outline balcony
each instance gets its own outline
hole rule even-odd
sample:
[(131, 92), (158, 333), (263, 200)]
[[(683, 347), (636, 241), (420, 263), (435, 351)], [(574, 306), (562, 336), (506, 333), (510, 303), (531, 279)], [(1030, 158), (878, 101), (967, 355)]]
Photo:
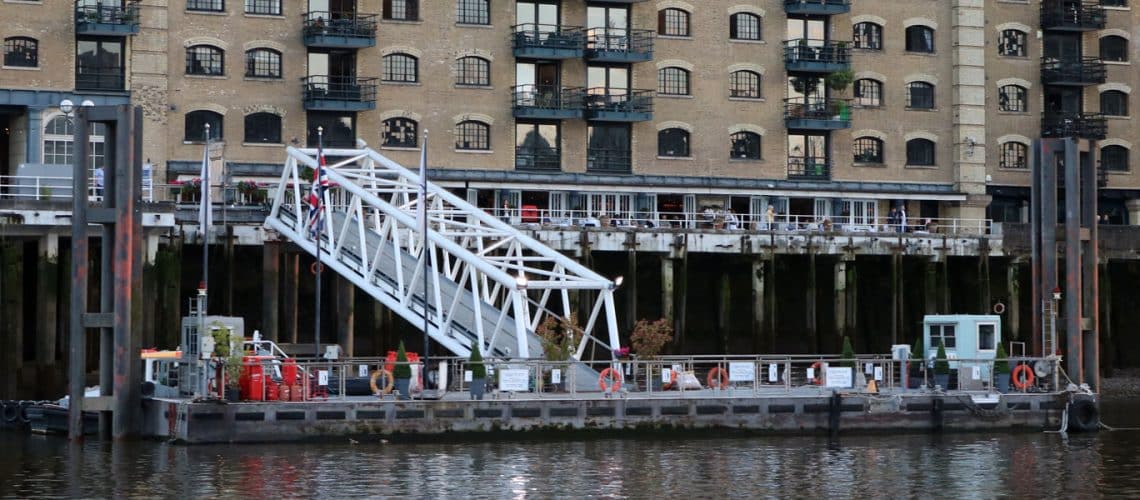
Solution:
[(652, 59), (653, 51), (654, 32), (650, 30), (634, 30), (614, 28), (593, 28), (586, 31), (586, 43), (585, 56), (587, 60), (594, 62), (632, 63), (648, 61)]
[(528, 84), (512, 87), (513, 100), (512, 105), (513, 115), (517, 118), (548, 119), (564, 119), (583, 118), (583, 102), (584, 89), (572, 87), (568, 88), (564, 87)]
[(818, 180), (825, 181), (831, 179), (831, 162), (825, 157), (813, 157), (793, 156), (788, 158), (787, 171), (787, 178), (790, 180)]
[(101, 91), (122, 92), (126, 90), (125, 85), (125, 73), (122, 67), (114, 67), (96, 68), (82, 67), (77, 69), (75, 84), (76, 90), (89, 91)]
[(516, 146), (515, 165), (516, 170), (530, 172), (557, 172), (561, 171), (560, 150), (552, 147), (541, 148), (523, 147)]
[(1086, 86), (1105, 83), (1107, 75), (1105, 64), (1097, 58), (1084, 58), (1068, 60), (1060, 60), (1045, 56), (1041, 61), (1041, 79), (1043, 84), (1063, 86)]
[(1040, 24), (1043, 29), (1053, 31), (1059, 31), (1082, 32), (1103, 29), (1106, 25), (1106, 13), (1097, 0), (1042, 0), (1040, 8)]
[(303, 32), (305, 46), (313, 48), (345, 48), (352, 49), (376, 46), (377, 14), (363, 14), (352, 12), (339, 12), (313, 11), (304, 14)]
[(353, 76), (329, 76), (319, 75), (302, 78), (303, 86), (303, 101), (305, 110), (347, 111), (358, 111), (375, 109), (376, 105), (377, 78), (361, 78)]
[(632, 172), (631, 165), (631, 151), (627, 150), (620, 150), (597, 148), (587, 148), (587, 173), (612, 174), (629, 174)]
[(512, 39), (513, 55), (518, 58), (565, 59), (580, 58), (584, 55), (586, 40), (585, 33), (581, 27), (576, 27), (540, 24), (521, 24), (513, 27), (514, 33)]
[(851, 65), (851, 53), (848, 42), (842, 41), (831, 41), (800, 39), (784, 41), (785, 68), (790, 72), (829, 73), (849, 69)]
[(101, 3), (92, 4), (89, 0), (80, 0), (75, 3), (75, 19), (76, 35), (121, 36), (133, 35), (139, 33), (139, 0), (131, 0), (124, 3), (113, 5), (105, 5)]
[(1107, 132), (1107, 125), (1105, 117), (1098, 113), (1057, 113), (1055, 114), (1046, 114), (1042, 120), (1042, 137), (1051, 138), (1073, 137), (1087, 139), (1102, 140), (1106, 138)]
[(784, 0), (784, 7), (786, 14), (793, 15), (808, 15), (825, 16), (843, 14), (850, 12), (850, 0)]
[(617, 93), (612, 89), (599, 87), (587, 89), (584, 98), (585, 115), (588, 120), (615, 122), (631, 122), (650, 121), (653, 117), (653, 90), (641, 90), (621, 91)]
[(832, 99), (817, 97), (810, 97), (806, 98), (785, 98), (785, 111), (784, 116), (786, 129), (834, 130), (850, 128), (851, 124), (849, 99)]

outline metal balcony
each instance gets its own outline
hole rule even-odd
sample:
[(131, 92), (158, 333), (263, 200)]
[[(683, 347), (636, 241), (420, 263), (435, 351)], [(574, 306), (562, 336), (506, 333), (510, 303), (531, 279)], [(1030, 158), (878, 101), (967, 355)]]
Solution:
[(654, 90), (641, 90), (621, 91), (617, 93), (612, 89), (599, 87), (587, 89), (584, 99), (585, 118), (589, 120), (615, 122), (631, 122), (650, 121), (653, 117), (653, 100)]
[(583, 99), (584, 89), (575, 87), (564, 87), (528, 84), (512, 87), (512, 105), (513, 115), (517, 118), (548, 119), (564, 119), (583, 118)]
[(825, 157), (811, 157), (793, 156), (788, 158), (787, 169), (787, 178), (790, 180), (830, 180), (831, 176), (831, 162)]
[(561, 156), (560, 151), (557, 147), (537, 148), (517, 146), (515, 156), (515, 168), (520, 171), (535, 172), (557, 172), (561, 171)]
[(584, 54), (586, 43), (585, 31), (580, 27), (564, 26), (528, 23), (514, 26), (512, 41), (513, 53), (516, 58), (567, 59), (574, 58), (581, 58)]
[(1040, 25), (1043, 29), (1053, 31), (1064, 31), (1079, 32), (1103, 29), (1106, 25), (1106, 16), (1104, 8), (1095, 0), (1042, 0), (1040, 8)]
[(784, 100), (785, 104), (784, 120), (786, 128), (791, 129), (826, 130), (834, 130), (850, 128), (851, 124), (849, 99), (831, 99), (816, 97), (808, 98), (788, 98)]
[(304, 42), (307, 47), (320, 48), (347, 48), (351, 49), (376, 46), (377, 15), (347, 12), (312, 11), (304, 14), (303, 30)]
[(830, 73), (851, 68), (851, 58), (850, 43), (843, 41), (831, 41), (800, 39), (784, 41), (785, 68), (790, 72)]
[(318, 75), (302, 78), (303, 88), (303, 102), (306, 110), (347, 111), (374, 110), (376, 106), (377, 78), (363, 78), (352, 76), (332, 76)]
[(75, 3), (75, 20), (76, 34), (81, 35), (116, 36), (127, 36), (139, 33), (139, 0), (130, 0), (122, 3), (106, 4), (101, 2), (93, 4), (88, 0), (80, 0)]
[(784, 0), (784, 8), (786, 13), (792, 15), (808, 15), (827, 16), (831, 15), (844, 14), (850, 12), (850, 0)]
[(615, 174), (630, 174), (632, 171), (631, 161), (632, 155), (630, 150), (620, 150), (597, 148), (587, 148), (587, 173)]
[(91, 91), (105, 91), (122, 92), (126, 90), (125, 85), (125, 72), (122, 67), (107, 67), (103, 68), (78, 68), (76, 73), (75, 86), (76, 90)]
[(1100, 59), (1091, 57), (1069, 60), (1059, 60), (1045, 56), (1041, 61), (1041, 80), (1043, 84), (1063, 86), (1087, 86), (1105, 83), (1107, 76), (1106, 66)]
[(585, 58), (590, 61), (599, 62), (632, 63), (648, 61), (652, 59), (653, 53), (654, 32), (650, 30), (635, 30), (620, 28), (593, 28), (586, 31), (586, 41)]
[(1044, 115), (1042, 121), (1042, 137), (1050, 138), (1073, 137), (1086, 139), (1103, 140), (1107, 135), (1107, 124), (1104, 115), (1097, 113), (1057, 113)]

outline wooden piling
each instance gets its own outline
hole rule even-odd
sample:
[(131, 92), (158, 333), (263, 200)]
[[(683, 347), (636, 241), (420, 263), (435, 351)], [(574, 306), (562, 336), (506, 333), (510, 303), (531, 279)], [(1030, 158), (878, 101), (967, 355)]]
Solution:
[(281, 243), (277, 241), (266, 241), (263, 246), (262, 253), (262, 276), (261, 333), (263, 338), (274, 341), (278, 341), (280, 307), (279, 298), (280, 300)]

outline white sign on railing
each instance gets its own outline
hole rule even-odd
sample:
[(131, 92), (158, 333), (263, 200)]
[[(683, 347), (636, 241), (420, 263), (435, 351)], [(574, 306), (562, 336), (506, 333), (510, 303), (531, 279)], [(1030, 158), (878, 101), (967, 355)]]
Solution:
[(329, 386), (329, 372), (326, 370), (318, 370), (318, 386)]
[(848, 367), (829, 367), (826, 370), (826, 387), (831, 388), (849, 388), (853, 387), (853, 380), (852, 369)]
[(750, 362), (729, 362), (729, 382), (750, 382), (755, 381), (756, 374), (755, 371), (755, 364)]
[(368, 366), (363, 364), (358, 366), (358, 376), (361, 377), (368, 377), (369, 375)]
[(551, 384), (557, 384), (561, 383), (561, 370), (557, 368), (553, 368), (551, 372)]
[(778, 365), (774, 363), (768, 365), (768, 376), (769, 382), (773, 383), (778, 382)]
[(529, 389), (529, 370), (525, 369), (501, 369), (499, 375), (499, 388), (502, 391), (517, 392), (527, 392)]
[(661, 374), (661, 383), (669, 383), (671, 379), (673, 371), (671, 368), (663, 368)]

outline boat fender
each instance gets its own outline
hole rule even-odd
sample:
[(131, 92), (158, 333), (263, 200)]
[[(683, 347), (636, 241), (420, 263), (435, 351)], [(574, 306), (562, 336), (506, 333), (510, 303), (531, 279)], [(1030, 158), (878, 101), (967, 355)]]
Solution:
[(708, 374), (706, 379), (707, 385), (711, 388), (718, 389), (727, 387), (729, 383), (729, 379), (727, 371), (719, 367), (714, 367)]
[[(373, 395), (386, 395), (392, 392), (394, 385), (394, 378), (388, 370), (381, 368), (372, 372), (370, 380), (370, 386)], [(378, 386), (377, 381), (380, 377), (384, 377), (385, 383), (384, 387), (382, 389)]]
[(811, 365), (812, 371), (813, 369), (814, 376), (811, 380), (811, 383), (815, 385), (822, 385), (822, 375), (821, 371), (822, 363), (821, 361), (817, 361)]
[(18, 408), (19, 412), (19, 421), (26, 424), (31, 422), (27, 411), (34, 403), (30, 401), (21, 401)]
[(14, 423), (19, 416), (20, 411), (17, 403), (13, 402), (7, 402), (7, 401), (3, 403), (2, 415), (5, 421), (9, 423)]
[(1095, 402), (1089, 399), (1079, 399), (1070, 403), (1068, 411), (1069, 413), (1068, 426), (1070, 430), (1080, 432), (1096, 432), (1099, 428), (1099, 410)]
[[(611, 367), (603, 370), (599, 376), (598, 382), (600, 389), (604, 392), (615, 392), (619, 390), (621, 386), (621, 375), (619, 371)], [(607, 379), (609, 379), (612, 383), (607, 386)]]
[(1011, 381), (1015, 388), (1023, 392), (1033, 385), (1035, 378), (1033, 369), (1029, 365), (1021, 364), (1014, 368), (1011, 375)]

